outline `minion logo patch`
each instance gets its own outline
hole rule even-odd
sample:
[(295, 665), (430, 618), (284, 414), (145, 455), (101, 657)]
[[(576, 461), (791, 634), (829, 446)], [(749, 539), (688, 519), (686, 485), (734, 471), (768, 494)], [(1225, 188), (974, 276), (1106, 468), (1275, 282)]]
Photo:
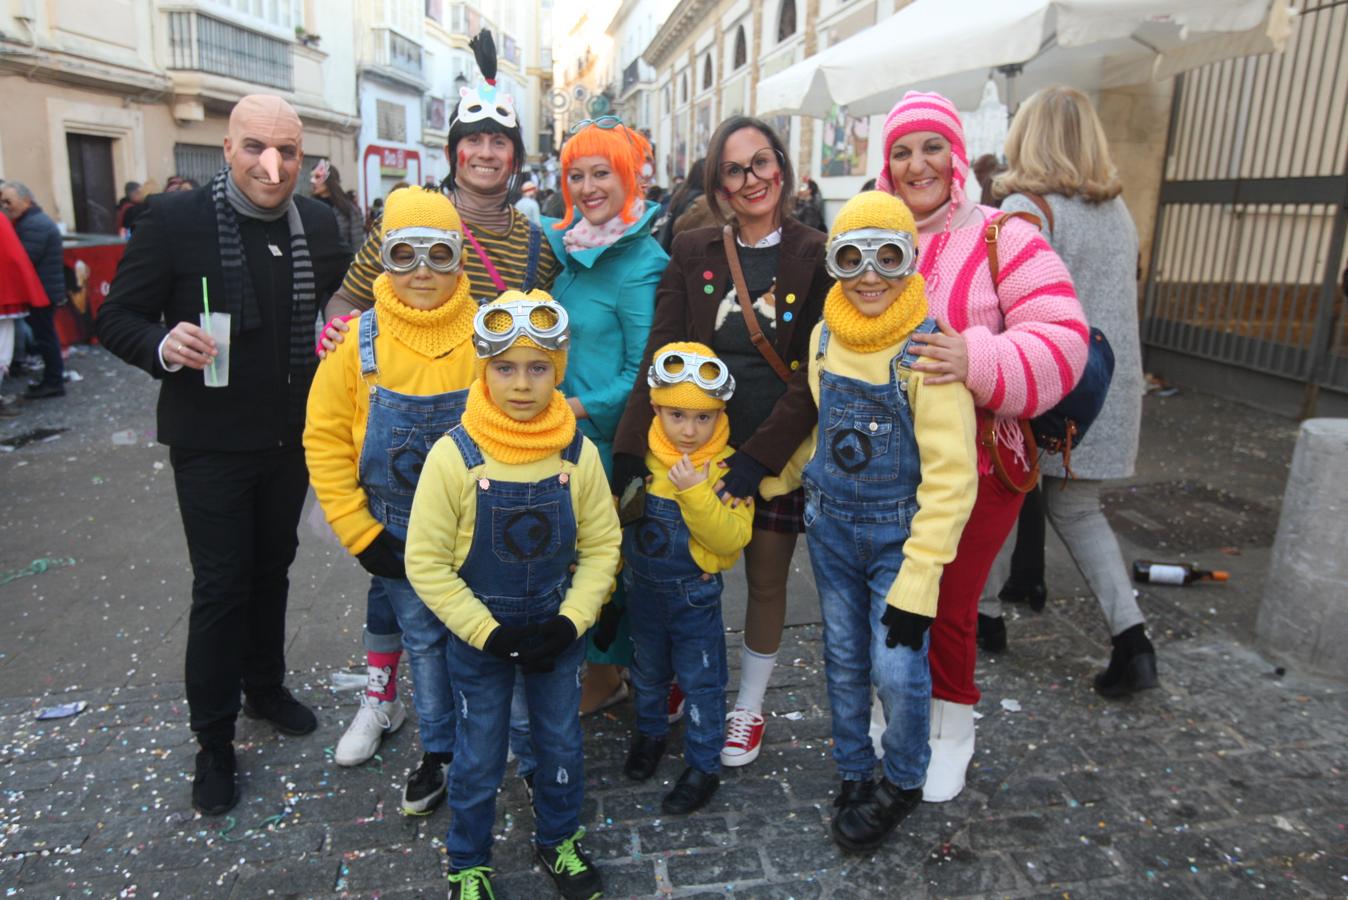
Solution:
[(871, 438), (863, 432), (851, 429), (837, 431), (831, 439), (830, 451), (834, 462), (840, 470), (848, 474), (855, 474), (865, 469), (873, 459), (873, 448)]
[(637, 547), (644, 556), (657, 559), (668, 557), (671, 551), (671, 538), (667, 526), (655, 519), (645, 518), (636, 528), (635, 539)]
[(502, 528), (502, 538), (505, 549), (513, 557), (522, 561), (531, 561), (540, 557), (549, 547), (553, 533), (552, 524), (548, 517), (539, 511), (526, 509), (512, 514), (506, 519)]

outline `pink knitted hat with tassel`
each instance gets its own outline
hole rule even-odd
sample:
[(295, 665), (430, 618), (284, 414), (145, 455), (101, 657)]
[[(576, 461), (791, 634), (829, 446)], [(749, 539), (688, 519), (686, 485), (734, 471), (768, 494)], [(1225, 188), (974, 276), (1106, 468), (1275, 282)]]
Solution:
[(942, 135), (950, 142), (952, 151), (951, 193), (951, 211), (965, 200), (964, 186), (970, 170), (965, 143), (963, 127), (958, 111), (950, 100), (940, 94), (914, 91), (908, 91), (887, 117), (883, 127), (885, 153), (881, 171), (877, 178), (876, 188), (893, 194), (894, 186), (891, 180), (889, 160), (893, 145), (900, 137), (915, 132), (932, 132)]

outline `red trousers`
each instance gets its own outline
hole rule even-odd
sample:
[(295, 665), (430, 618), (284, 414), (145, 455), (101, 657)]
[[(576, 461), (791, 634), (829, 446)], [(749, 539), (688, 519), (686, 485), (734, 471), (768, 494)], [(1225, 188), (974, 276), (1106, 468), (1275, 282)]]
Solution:
[[(977, 499), (959, 543), (954, 560), (945, 567), (940, 587), (938, 612), (930, 633), (929, 657), (933, 698), (973, 706), (981, 697), (974, 681), (978, 603), (992, 563), (1017, 520), (1024, 496), (1005, 487), (996, 474), (990, 473), (979, 476)], [(1025, 468), (1002, 451), (1011, 479), (1021, 481), (1026, 475)]]

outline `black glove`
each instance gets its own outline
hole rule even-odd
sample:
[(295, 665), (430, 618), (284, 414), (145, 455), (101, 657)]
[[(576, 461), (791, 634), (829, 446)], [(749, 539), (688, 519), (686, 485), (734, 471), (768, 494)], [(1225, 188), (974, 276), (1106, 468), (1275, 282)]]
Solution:
[(393, 579), (405, 579), (406, 573), (403, 558), (405, 547), (404, 542), (390, 534), (387, 530), (382, 530), (368, 547), (357, 555), (358, 562), (371, 575)]
[(611, 492), (613, 496), (621, 497), (628, 483), (635, 478), (639, 478), (643, 480), (649, 476), (650, 472), (642, 458), (628, 453), (613, 453), (613, 459), (611, 485)]
[(921, 650), (924, 635), (934, 622), (933, 618), (903, 610), (888, 605), (880, 622), (889, 629), (885, 640), (886, 646), (892, 648), (900, 644), (917, 652)]
[(594, 646), (602, 652), (606, 652), (610, 648), (617, 636), (618, 630), (625, 610), (619, 607), (611, 598), (604, 606), (591, 636)]
[(737, 451), (725, 460), (727, 467), (720, 476), (723, 483), (723, 492), (728, 493), (733, 497), (744, 499), (752, 499), (757, 496), (761, 481), (772, 474), (770, 469), (751, 456), (742, 451)]
[(489, 636), (483, 647), (484, 651), (506, 662), (519, 662), (526, 643), (537, 635), (537, 626), (510, 626), (498, 625)]
[(578, 636), (575, 626), (568, 618), (560, 614), (536, 627), (535, 638), (531, 646), (521, 650), (519, 662), (530, 672), (549, 672), (553, 671), (557, 657), (575, 642)]

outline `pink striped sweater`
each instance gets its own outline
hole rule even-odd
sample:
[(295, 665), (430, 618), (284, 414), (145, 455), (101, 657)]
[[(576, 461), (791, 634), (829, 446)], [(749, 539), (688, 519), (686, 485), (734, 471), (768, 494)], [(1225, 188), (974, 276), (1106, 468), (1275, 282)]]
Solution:
[(1017, 218), (1003, 224), (998, 237), (999, 281), (993, 287), (984, 234), (986, 221), (999, 214), (995, 208), (979, 206), (960, 217), (955, 230), (920, 234), (919, 270), (925, 278), (930, 314), (949, 322), (968, 342), (969, 371), (966, 383), (978, 407), (994, 413), (999, 420), (998, 437), (1014, 438), (1013, 446), (1019, 451), (1019, 433), (1008, 426), (1013, 419), (1037, 415), (1054, 406), (1076, 384), (1086, 364), (1088, 328), (1065, 264), (1033, 226)]

